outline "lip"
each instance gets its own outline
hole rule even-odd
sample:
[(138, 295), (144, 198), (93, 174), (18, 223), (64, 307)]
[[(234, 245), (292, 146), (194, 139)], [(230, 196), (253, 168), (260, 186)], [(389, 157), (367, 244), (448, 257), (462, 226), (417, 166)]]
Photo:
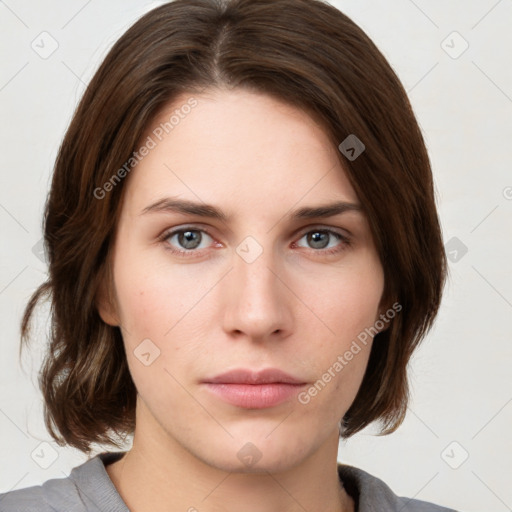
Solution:
[(267, 384), (277, 383), (292, 384), (306, 384), (306, 382), (294, 377), (287, 373), (277, 368), (269, 368), (258, 371), (247, 369), (235, 369), (211, 378), (207, 378), (202, 382), (216, 384)]
[(243, 369), (237, 369), (205, 380), (201, 383), (216, 397), (235, 406), (248, 409), (263, 409), (279, 405), (298, 393), (307, 383), (296, 378), (278, 369), (270, 368), (259, 371), (255, 371)]

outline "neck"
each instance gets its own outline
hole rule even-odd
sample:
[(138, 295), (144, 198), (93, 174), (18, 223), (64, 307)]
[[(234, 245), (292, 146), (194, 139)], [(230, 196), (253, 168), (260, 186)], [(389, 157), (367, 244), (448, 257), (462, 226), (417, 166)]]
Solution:
[(179, 510), (190, 512), (239, 511), (242, 505), (244, 512), (303, 512), (307, 510), (321, 510), (327, 512), (354, 512), (354, 502), (341, 485), (337, 471), (338, 431), (334, 432), (322, 446), (298, 465), (283, 471), (273, 472), (262, 466), (257, 472), (253, 469), (242, 472), (225, 471), (206, 461), (202, 460), (183, 448), (179, 443), (142, 416), (137, 422), (132, 448), (123, 458), (107, 467), (107, 473), (130, 510), (134, 512), (169, 512)]

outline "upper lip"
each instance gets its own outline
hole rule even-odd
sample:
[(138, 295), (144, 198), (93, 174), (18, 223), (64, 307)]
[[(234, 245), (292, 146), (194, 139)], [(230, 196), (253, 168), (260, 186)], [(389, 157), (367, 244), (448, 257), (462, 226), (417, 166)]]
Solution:
[(247, 369), (235, 369), (208, 379), (204, 380), (205, 383), (250, 384), (288, 383), (289, 384), (304, 384), (305, 382), (300, 380), (277, 368), (269, 368), (258, 371)]

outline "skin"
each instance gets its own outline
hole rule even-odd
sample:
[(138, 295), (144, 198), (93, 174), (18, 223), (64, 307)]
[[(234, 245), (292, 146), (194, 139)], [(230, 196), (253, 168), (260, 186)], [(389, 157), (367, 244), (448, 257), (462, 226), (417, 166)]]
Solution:
[[(236, 511), (242, 502), (244, 511), (354, 511), (354, 502), (340, 484), (336, 468), (339, 437), (338, 423), (352, 403), (361, 384), (372, 340), (307, 404), (300, 403), (295, 396), (281, 404), (263, 409), (245, 409), (224, 402), (208, 391), (201, 381), (234, 368), (279, 368), (311, 385), (319, 379), (365, 328), (373, 325), (385, 308), (380, 304), (384, 287), (383, 271), (364, 211), (349, 211), (328, 218), (289, 220), (286, 216), (291, 210), (339, 201), (360, 204), (341, 165), (337, 151), (319, 125), (306, 113), (260, 93), (222, 89), (195, 94), (198, 104), (129, 174), (113, 252), (114, 304), (102, 299), (98, 312), (106, 323), (121, 326), (130, 371), (138, 392), (133, 447), (121, 460), (107, 466), (107, 472), (129, 508), (135, 512), (200, 511)], [(147, 206), (169, 196), (215, 205), (227, 214), (227, 221), (168, 211), (142, 213)], [(195, 232), (198, 246), (189, 250), (178, 235), (158, 238), (171, 228), (206, 229), (208, 233)], [(148, 337), (161, 354), (146, 367), (133, 352)], [(249, 467), (236, 454), (248, 443), (253, 443), (262, 458)], [(256, 241), (248, 250), (253, 256), (260, 246), (262, 253), (250, 263), (236, 252), (248, 235)], [(316, 245), (309, 235), (328, 228), (349, 238), (350, 244), (324, 232), (323, 246)], [(191, 97), (183, 95), (162, 111), (154, 126), (169, 119), (171, 112)], [(189, 251), (184, 257), (167, 249)], [(329, 255), (325, 251), (335, 248), (340, 251)]]

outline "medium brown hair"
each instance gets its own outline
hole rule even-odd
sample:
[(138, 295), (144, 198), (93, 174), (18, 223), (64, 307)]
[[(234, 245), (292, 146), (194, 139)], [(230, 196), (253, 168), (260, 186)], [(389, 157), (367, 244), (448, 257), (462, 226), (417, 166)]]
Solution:
[(364, 152), (353, 161), (338, 151), (340, 161), (366, 213), (384, 272), (384, 303), (399, 302), (402, 308), (387, 329), (376, 336), (362, 384), (342, 423), (341, 436), (349, 437), (377, 419), (381, 422), (381, 435), (394, 431), (404, 419), (408, 400), (407, 364), (416, 347), (430, 328), (438, 311), (446, 272), (446, 260), (436, 208), (432, 175), (424, 140), (404, 89), (391, 67), (367, 35), (348, 17), (322, 0), (177, 0), (157, 8), (140, 18), (113, 46), (89, 84), (79, 104), (58, 153), (44, 217), (44, 238), (49, 268), (49, 279), (34, 292), (23, 315), (21, 349), (29, 336), (29, 324), (35, 306), (44, 295), (51, 299), (51, 329), (48, 350), (38, 379), (45, 401), (45, 423), (55, 441), (89, 452), (91, 443), (119, 445), (115, 436), (131, 435), (135, 426), (136, 389), (130, 375), (120, 330), (101, 321), (96, 300), (103, 280), (111, 284), (110, 255), (126, 180), (122, 180), (99, 200), (95, 191), (114, 176), (130, 159), (155, 116), (178, 95), (218, 87), (241, 88), (267, 94), (303, 110), (319, 121), (336, 147), (352, 133), (366, 146)]

